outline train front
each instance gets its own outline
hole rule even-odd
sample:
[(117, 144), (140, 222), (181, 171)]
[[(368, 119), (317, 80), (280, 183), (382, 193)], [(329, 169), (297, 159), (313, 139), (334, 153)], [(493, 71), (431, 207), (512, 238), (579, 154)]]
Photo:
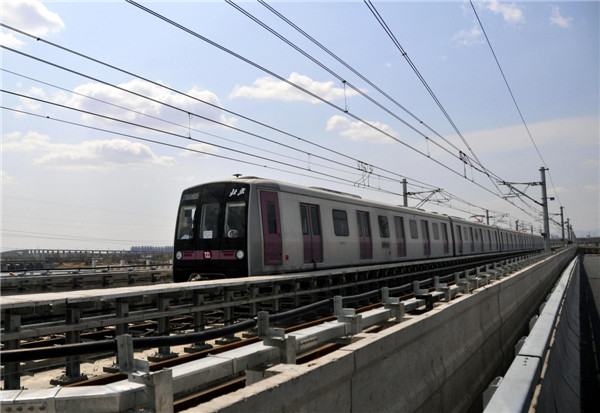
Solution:
[(182, 194), (178, 213), (174, 244), (173, 276), (175, 282), (189, 281), (191, 277), (195, 279), (209, 279), (248, 276), (247, 245), (247, 209), (250, 185), (230, 181), (205, 184), (187, 189)]

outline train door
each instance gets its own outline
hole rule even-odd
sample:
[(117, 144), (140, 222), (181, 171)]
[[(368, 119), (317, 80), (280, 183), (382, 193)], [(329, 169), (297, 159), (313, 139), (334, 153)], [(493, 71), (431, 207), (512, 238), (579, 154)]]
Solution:
[(304, 263), (315, 263), (323, 261), (322, 246), (322, 241), (319, 206), (309, 204), (301, 203), (300, 206), (301, 221), (303, 237), (304, 257)]
[(360, 255), (360, 259), (372, 259), (372, 244), (371, 231), (370, 226), (369, 213), (365, 211), (357, 211), (357, 220), (359, 232)]
[(396, 216), (394, 217), (395, 223), (396, 232), (397, 248), (397, 257), (406, 257), (406, 243), (404, 225), (404, 221), (403, 217)]
[(264, 265), (278, 265), (282, 264), (282, 240), (279, 209), (278, 196), (277, 192), (265, 191), (261, 191), (260, 195), (261, 201), (261, 210), (263, 233)]
[(421, 220), (421, 222), (423, 237), (424, 255), (429, 256), (427, 255), (431, 255), (431, 247), (429, 230), (428, 221), (426, 220)]
[(460, 225), (456, 225), (457, 232), (456, 230), (457, 237), (458, 249), (458, 253), (460, 256), (463, 252), (463, 237)]

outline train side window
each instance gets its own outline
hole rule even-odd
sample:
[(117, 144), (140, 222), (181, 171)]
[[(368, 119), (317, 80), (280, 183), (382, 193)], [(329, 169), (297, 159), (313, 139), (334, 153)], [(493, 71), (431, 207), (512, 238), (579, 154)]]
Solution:
[(275, 203), (267, 200), (266, 205), (267, 219), (268, 233), (271, 234), (277, 234), (277, 225), (276, 210)]
[(432, 223), (432, 230), (434, 239), (437, 240), (439, 239), (439, 227), (437, 223)]
[(475, 238), (475, 241), (479, 241), (479, 238), (477, 229), (476, 229), (474, 234)]
[(463, 238), (466, 242), (467, 241), (469, 240), (467, 227), (463, 227)]
[(405, 238), (404, 221), (403, 217), (394, 216), (395, 222), (396, 231), (397, 245), (397, 253), (398, 257), (406, 257), (406, 245)]
[(334, 232), (336, 236), (349, 236), (349, 229), (348, 224), (347, 215), (346, 211), (340, 210), (333, 210), (332, 212), (334, 228)]
[(379, 232), (381, 237), (384, 238), (389, 238), (390, 236), (389, 225), (387, 216), (380, 216), (382, 215), (378, 216)]
[(418, 230), (416, 220), (409, 220), (409, 224), (411, 237), (413, 239), (418, 239)]
[(308, 217), (306, 209), (306, 205), (300, 205), (301, 223), (302, 231), (303, 235), (307, 235), (309, 234), (309, 230)]
[(471, 227), (469, 227), (469, 236), (471, 248), (471, 252), (474, 252), (474, 241), (473, 228)]
[(311, 217), (312, 231), (313, 236), (317, 236), (321, 234), (320, 223), (319, 214), (319, 210), (318, 206), (314, 205), (311, 205), (310, 210)]
[(443, 243), (444, 254), (448, 254), (449, 252), (448, 234), (447, 227), (446, 223), (442, 223), (441, 226), (442, 237)]
[(428, 221), (426, 220), (421, 220), (422, 231), (423, 237), (424, 255), (430, 255), (431, 253), (431, 248), (429, 232), (429, 228)]

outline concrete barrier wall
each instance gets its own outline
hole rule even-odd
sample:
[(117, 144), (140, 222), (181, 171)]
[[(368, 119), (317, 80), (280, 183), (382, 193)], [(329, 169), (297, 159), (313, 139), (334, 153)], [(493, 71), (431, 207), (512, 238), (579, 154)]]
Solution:
[(444, 303), (423, 315), (406, 317), (406, 321), (375, 334), (358, 334), (356, 342), (306, 365), (278, 365), (268, 370), (275, 375), (238, 391), (189, 410), (191, 412), (293, 412), (297, 411), (320, 412), (461, 412), (474, 408), (482, 410), (481, 394), (495, 375), (503, 373), (502, 369), (508, 367), (514, 355), (514, 346), (566, 263), (574, 256), (576, 250), (570, 249), (556, 254), (509, 277), (448, 303)]

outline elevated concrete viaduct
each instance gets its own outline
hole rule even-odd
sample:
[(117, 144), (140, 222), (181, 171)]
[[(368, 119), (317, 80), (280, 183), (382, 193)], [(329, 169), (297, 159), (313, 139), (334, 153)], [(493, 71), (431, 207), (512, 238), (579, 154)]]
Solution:
[(264, 379), (243, 389), (188, 410), (190, 412), (384, 412), (452, 412), (481, 411), (483, 407), (482, 394), (494, 377), (504, 373), (514, 358), (514, 345), (527, 331), (529, 321), (550, 291), (564, 267), (576, 254), (574, 247), (553, 254), (511, 276), (481, 288), (421, 315), (405, 317), (405, 321), (375, 334), (359, 333), (352, 338), (354, 342), (333, 353), (305, 365), (277, 365), (266, 370)]

